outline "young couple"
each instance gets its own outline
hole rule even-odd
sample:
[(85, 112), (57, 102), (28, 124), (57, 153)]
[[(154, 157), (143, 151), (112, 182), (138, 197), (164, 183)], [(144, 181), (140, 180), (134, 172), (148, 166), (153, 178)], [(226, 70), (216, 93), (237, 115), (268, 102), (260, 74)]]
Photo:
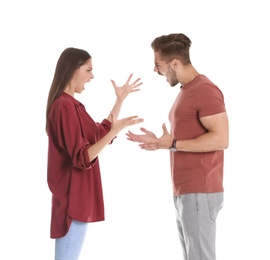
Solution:
[[(143, 127), (140, 134), (135, 134), (130, 131), (126, 133), (128, 140), (139, 143), (141, 148), (147, 150), (167, 149), (170, 159), (174, 201), (176, 212), (176, 221), (185, 260), (216, 260), (215, 251), (216, 218), (223, 204), (223, 174), (224, 150), (228, 147), (229, 129), (223, 94), (219, 88), (204, 75), (199, 73), (191, 63), (189, 51), (192, 42), (187, 36), (181, 33), (158, 36), (151, 44), (154, 54), (154, 71), (161, 75), (166, 77), (170, 86), (180, 85), (179, 93), (168, 114), (170, 123), (170, 130), (163, 124), (163, 134), (159, 137)], [(88, 223), (104, 220), (104, 206), (101, 179), (98, 156), (107, 145), (112, 143), (119, 132), (129, 126), (143, 122), (138, 116), (132, 116), (120, 119), (118, 118), (123, 102), (129, 94), (139, 90), (142, 83), (140, 78), (132, 81), (132, 73), (123, 86), (118, 86), (112, 79), (112, 83), (116, 96), (116, 101), (108, 117), (99, 123), (94, 121), (80, 102), (74, 96), (83, 92), (85, 83), (94, 79), (92, 57), (87, 51), (75, 48), (68, 48), (63, 51), (58, 60), (48, 96), (46, 116), (46, 130), (48, 137), (48, 162), (47, 179), (49, 188), (52, 194), (51, 228), (50, 236), (55, 240), (55, 260), (78, 260), (82, 247)]]

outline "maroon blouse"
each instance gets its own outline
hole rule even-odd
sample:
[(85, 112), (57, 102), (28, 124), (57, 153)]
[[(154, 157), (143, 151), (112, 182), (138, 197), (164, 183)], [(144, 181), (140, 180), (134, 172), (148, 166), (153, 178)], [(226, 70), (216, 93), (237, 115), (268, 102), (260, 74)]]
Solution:
[(84, 222), (92, 222), (104, 220), (104, 208), (102, 186), (98, 157), (91, 162), (88, 156), (87, 149), (105, 135), (107, 134), (111, 127), (111, 123), (105, 119), (100, 123), (95, 123), (86, 111), (84, 106), (77, 100), (63, 92), (53, 103), (49, 114), (48, 123), (48, 156), (47, 179), (49, 188), (52, 193), (51, 238), (57, 238), (62, 237), (67, 233), (72, 220), (73, 219)]

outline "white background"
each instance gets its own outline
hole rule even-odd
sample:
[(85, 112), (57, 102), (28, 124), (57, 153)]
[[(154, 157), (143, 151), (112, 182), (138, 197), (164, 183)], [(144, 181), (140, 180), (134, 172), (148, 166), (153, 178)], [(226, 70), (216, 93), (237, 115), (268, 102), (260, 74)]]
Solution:
[[(1, 1), (0, 6), (1, 136), (0, 215), (1, 227), (0, 231), (1, 241), (0, 259), (14, 259), (43, 260), (53, 259), (54, 242), (49, 236), (51, 196), (46, 183), (47, 139), (45, 132), (45, 108), (49, 89), (58, 57), (66, 47), (76, 47), (85, 49), (93, 56), (94, 78), (82, 94), (76, 96), (86, 107), (88, 112), (98, 122), (107, 116), (115, 100), (115, 96), (110, 80), (114, 79), (119, 86), (125, 82), (130, 73), (134, 73), (133, 80), (140, 76), (144, 83), (139, 91), (128, 97), (121, 113), (120, 117), (137, 114), (146, 120), (143, 124), (128, 128), (137, 133), (142, 125), (160, 136), (162, 122), (168, 123), (168, 111), (180, 87), (171, 88), (164, 78), (154, 73), (153, 53), (150, 44), (155, 37), (165, 34), (183, 32), (192, 40), (191, 59), (196, 69), (207, 76), (220, 87), (224, 95), (230, 123), (230, 146), (225, 153), (225, 204), (217, 220), (217, 255), (219, 260), (270, 259), (269, 244), (269, 150), (269, 64), (270, 54), (269, 25), (270, 21), (267, 1), (241, 1), (237, 0), (225, 1), (138, 0), (92, 1)], [(176, 230), (169, 167), (168, 151), (147, 152), (139, 149), (137, 145), (126, 140), (125, 129), (100, 157), (105, 203), (106, 221), (90, 224), (81, 258), (101, 260), (108, 259), (161, 259), (180, 260), (182, 256)]]

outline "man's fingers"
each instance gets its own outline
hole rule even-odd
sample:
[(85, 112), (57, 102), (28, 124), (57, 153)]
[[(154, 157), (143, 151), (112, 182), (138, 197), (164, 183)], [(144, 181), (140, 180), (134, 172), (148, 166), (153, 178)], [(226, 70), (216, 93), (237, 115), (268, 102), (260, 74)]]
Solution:
[(166, 127), (166, 125), (167, 124), (163, 123), (162, 128), (164, 133), (168, 133), (168, 131)]
[(140, 128), (141, 131), (145, 133), (149, 133), (150, 131), (144, 128)]

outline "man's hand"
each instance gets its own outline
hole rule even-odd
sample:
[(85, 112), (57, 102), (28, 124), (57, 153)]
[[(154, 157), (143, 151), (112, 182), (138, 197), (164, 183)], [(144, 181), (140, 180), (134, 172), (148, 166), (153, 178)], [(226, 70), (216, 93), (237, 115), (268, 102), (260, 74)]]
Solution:
[(140, 130), (145, 134), (135, 134), (130, 131), (129, 132), (125, 134), (129, 137), (127, 139), (131, 141), (137, 142), (141, 143), (138, 145), (143, 149), (148, 150), (167, 149), (169, 148), (172, 142), (172, 138), (168, 132), (165, 124), (163, 124), (162, 127), (163, 131), (163, 135), (159, 138), (157, 138), (155, 134), (152, 132), (144, 128), (140, 128)]

